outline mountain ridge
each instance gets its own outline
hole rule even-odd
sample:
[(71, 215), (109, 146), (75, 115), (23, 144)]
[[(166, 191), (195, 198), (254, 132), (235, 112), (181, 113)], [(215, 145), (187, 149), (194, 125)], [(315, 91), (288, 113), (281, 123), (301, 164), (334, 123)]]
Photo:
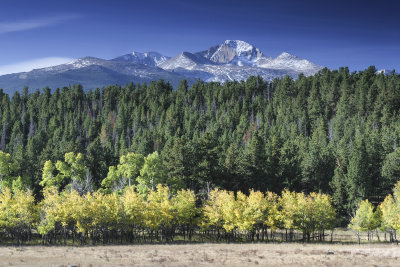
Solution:
[(133, 52), (108, 60), (90, 56), (77, 59), (68, 63), (34, 70), (27, 72), (9, 74), (0, 76), (0, 87), (9, 92), (20, 90), (25, 86), (35, 89), (48, 86), (52, 88), (60, 87), (70, 84), (80, 83), (86, 89), (106, 86), (112, 84), (123, 84), (129, 82), (141, 83), (161, 79), (169, 81), (175, 88), (181, 80), (186, 79), (190, 82), (200, 79), (206, 82), (222, 82), (236, 80), (244, 80), (251, 76), (260, 76), (267, 80), (284, 77), (288, 75), (295, 79), (301, 72), (307, 76), (315, 74), (324, 67), (285, 52), (274, 58), (266, 55), (258, 48), (244, 41), (238, 40), (228, 40), (199, 52), (182, 52), (172, 58), (157, 52)]

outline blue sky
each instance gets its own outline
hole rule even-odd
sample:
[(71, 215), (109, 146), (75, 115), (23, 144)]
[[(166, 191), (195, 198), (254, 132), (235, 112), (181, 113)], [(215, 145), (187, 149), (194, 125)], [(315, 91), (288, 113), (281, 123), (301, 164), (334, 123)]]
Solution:
[(268, 56), (276, 56), (284, 51), (308, 59), (317, 64), (336, 69), (341, 66), (349, 66), (351, 70), (362, 70), (373, 64), (379, 69), (400, 69), (400, 3), (396, 1), (365, 1), (351, 0), (345, 1), (287, 0), (273, 1), (263, 0), (204, 0), (200, 1), (184, 0), (109, 1), (99, 0), (42, 0), (38, 1), (26, 0), (0, 0), (0, 74), (25, 68), (58, 64), (78, 57), (91, 56), (109, 59), (134, 51), (156, 51), (172, 57), (182, 51), (196, 52), (220, 43), (227, 39), (238, 39), (246, 41), (256, 46)]

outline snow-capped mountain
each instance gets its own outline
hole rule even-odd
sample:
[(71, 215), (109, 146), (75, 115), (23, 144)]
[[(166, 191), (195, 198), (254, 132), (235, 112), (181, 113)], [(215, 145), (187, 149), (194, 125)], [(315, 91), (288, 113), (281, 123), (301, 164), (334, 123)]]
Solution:
[[(175, 87), (184, 79), (188, 78), (177, 73), (164, 70), (160, 68), (146, 65), (134, 62), (129, 62), (109, 60), (91, 57), (86, 57), (64, 64), (40, 69), (36, 69), (29, 72), (11, 74), (0, 76), (0, 86), (5, 92), (10, 93), (20, 90), (25, 86), (29, 87), (31, 91), (37, 89), (41, 89), (47, 86), (53, 89), (80, 83), (86, 89), (101, 88), (108, 85), (115, 84), (124, 85), (131, 82), (138, 83), (148, 83), (162, 79), (170, 82)], [(193, 82), (194, 80), (189, 79), (189, 82)]]
[(291, 70), (298, 73), (302, 73), (308, 76), (314, 74), (323, 68), (307, 60), (299, 58), (298, 57), (285, 52), (284, 52), (275, 58), (268, 58), (259, 60), (257, 66), (262, 68), (266, 68), (284, 70)]
[(170, 59), (170, 57), (168, 57), (156, 52), (147, 52), (143, 53), (137, 52), (132, 52), (132, 53), (121, 56), (114, 59), (112, 60), (117, 61), (131, 62), (138, 63), (150, 66), (157, 66), (161, 64)]
[(80, 59), (75, 60), (69, 63), (64, 64), (46, 68), (33, 70), (33, 71), (21, 74), (24, 76), (28, 75), (41, 74), (61, 74), (70, 71), (81, 71), (106, 69), (113, 72), (129, 76), (134, 76), (145, 79), (157, 79), (157, 76), (168, 76), (174, 73), (165, 71), (159, 68), (139, 63), (134, 62), (116, 61), (112, 60), (108, 60), (92, 57), (85, 57)]
[(257, 48), (243, 41), (237, 40), (227, 40), (219, 46), (215, 46), (206, 51), (196, 53), (210, 60), (215, 63), (224, 64), (232, 64), (240, 66), (254, 66), (258, 60), (263, 57), (263, 53)]
[(206, 58), (201, 56), (197, 54), (193, 54), (188, 52), (183, 52), (169, 60), (159, 65), (159, 67), (164, 69), (167, 70), (171, 70), (175, 69), (182, 68), (189, 70), (191, 70), (197, 66), (202, 65), (210, 64), (214, 64), (214, 63)]
[(248, 43), (238, 40), (227, 40), (220, 45), (214, 46), (207, 50), (195, 53), (184, 52), (159, 65), (162, 69), (173, 71), (182, 75), (194, 78), (200, 78), (206, 81), (216, 81), (223, 82), (227, 80), (243, 80), (253, 75), (259, 75), (268, 80), (288, 75), (295, 78), (301, 73), (307, 75), (311, 75), (324, 68), (308, 61), (289, 54), (285, 52), (275, 58), (265, 56), (259, 49)]
[(25, 85), (32, 89), (48, 87), (55, 88), (81, 83), (86, 89), (106, 86), (110, 84), (119, 84), (123, 85), (129, 82), (141, 83), (162, 79), (169, 81), (175, 86), (183, 79), (187, 79), (191, 83), (198, 79), (209, 81), (221, 82), (237, 80), (244, 80), (251, 76), (259, 75), (265, 79), (270, 80), (288, 75), (295, 78), (301, 73), (310, 76), (323, 68), (305, 59), (302, 59), (284, 52), (276, 58), (264, 55), (261, 50), (246, 42), (239, 40), (227, 40), (222, 43), (200, 52), (183, 52), (171, 58), (156, 52), (134, 52), (109, 60), (92, 57), (86, 57), (75, 60), (69, 63), (25, 72), (0, 76), (0, 87), (9, 92), (22, 89)]

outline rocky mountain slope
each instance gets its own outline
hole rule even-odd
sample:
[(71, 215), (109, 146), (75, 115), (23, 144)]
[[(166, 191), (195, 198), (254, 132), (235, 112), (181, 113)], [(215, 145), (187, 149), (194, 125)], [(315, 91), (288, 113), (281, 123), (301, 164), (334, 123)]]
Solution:
[(183, 52), (171, 58), (156, 52), (148, 52), (144, 53), (134, 52), (109, 60), (92, 57), (87, 57), (75, 60), (69, 63), (25, 72), (0, 76), (0, 87), (7, 92), (12, 92), (27, 86), (32, 90), (48, 86), (54, 88), (81, 83), (85, 89), (101, 87), (111, 84), (119, 84), (123, 85), (129, 82), (140, 83), (161, 79), (171, 82), (174, 87), (183, 79), (188, 79), (190, 83), (198, 79), (208, 81), (223, 82), (227, 80), (244, 80), (251, 76), (261, 75), (264, 79), (270, 80), (288, 75), (295, 78), (301, 73), (309, 76), (324, 68), (307, 60), (296, 57), (285, 52), (275, 58), (264, 55), (261, 50), (248, 43), (238, 40), (227, 40), (221, 44), (197, 53)]

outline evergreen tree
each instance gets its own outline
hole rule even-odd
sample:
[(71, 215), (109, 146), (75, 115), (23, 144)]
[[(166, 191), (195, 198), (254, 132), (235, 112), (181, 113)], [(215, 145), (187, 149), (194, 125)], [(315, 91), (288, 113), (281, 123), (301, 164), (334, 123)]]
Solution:
[(351, 145), (351, 150), (350, 152), (346, 178), (346, 189), (348, 197), (348, 209), (351, 210), (355, 208), (357, 204), (363, 199), (370, 196), (371, 185), (371, 181), (369, 180), (368, 167), (368, 161), (365, 144), (364, 137), (359, 130), (355, 130), (357, 131), (354, 142)]

